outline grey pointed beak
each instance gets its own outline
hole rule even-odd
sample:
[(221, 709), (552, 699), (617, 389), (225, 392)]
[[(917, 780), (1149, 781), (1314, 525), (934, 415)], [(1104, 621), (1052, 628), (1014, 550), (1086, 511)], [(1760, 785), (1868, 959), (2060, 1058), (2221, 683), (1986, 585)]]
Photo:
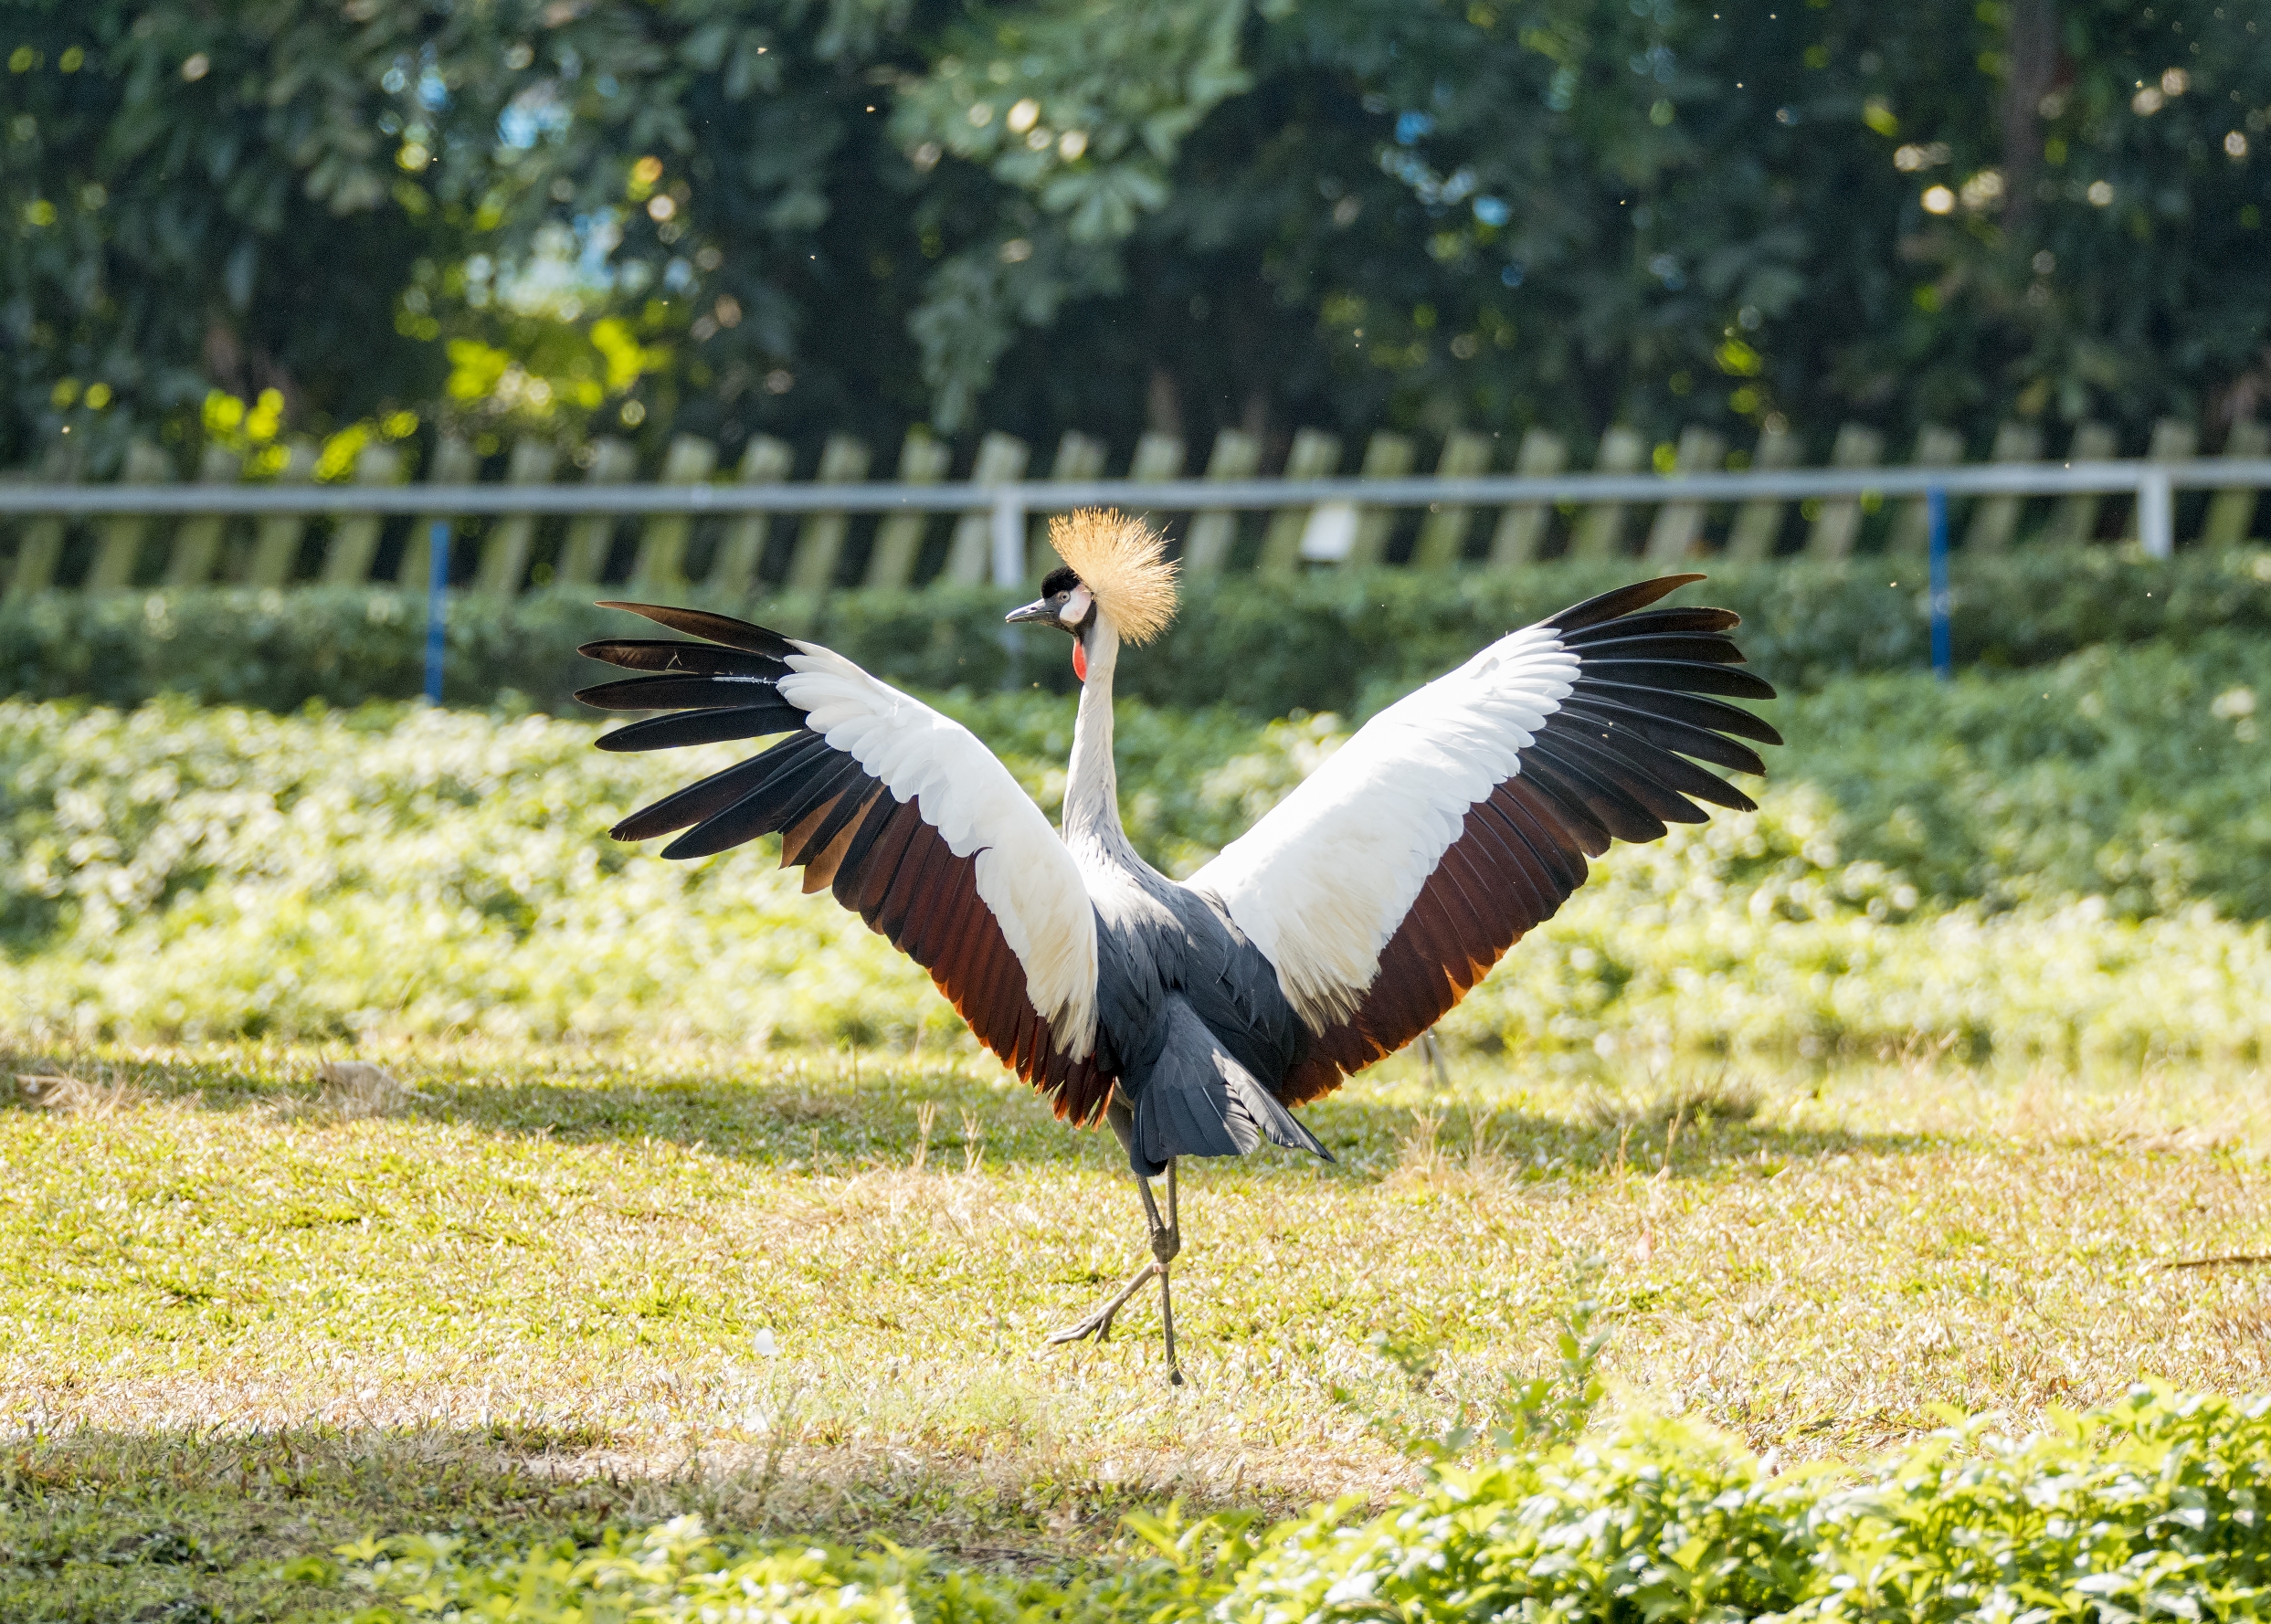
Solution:
[(1058, 617), (1058, 608), (1046, 599), (1040, 599), (1016, 609), (1005, 616), (1005, 623), (1013, 625), (1030, 623), (1056, 623)]

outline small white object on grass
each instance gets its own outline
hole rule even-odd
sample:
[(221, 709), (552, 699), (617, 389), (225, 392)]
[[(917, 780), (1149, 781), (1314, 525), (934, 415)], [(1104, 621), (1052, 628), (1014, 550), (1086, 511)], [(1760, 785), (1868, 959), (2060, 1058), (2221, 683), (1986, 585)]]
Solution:
[(756, 1353), (768, 1358), (777, 1355), (779, 1349), (773, 1333), (769, 1328), (762, 1328), (757, 1331), (754, 1339), (754, 1346)]

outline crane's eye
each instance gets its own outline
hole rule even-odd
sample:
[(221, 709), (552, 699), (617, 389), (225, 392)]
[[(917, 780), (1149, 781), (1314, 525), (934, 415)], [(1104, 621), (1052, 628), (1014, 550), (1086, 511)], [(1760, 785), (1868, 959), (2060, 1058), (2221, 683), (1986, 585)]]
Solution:
[(1093, 606), (1093, 599), (1085, 585), (1076, 585), (1065, 596), (1057, 615), (1061, 624), (1068, 627), (1076, 628), (1085, 620)]

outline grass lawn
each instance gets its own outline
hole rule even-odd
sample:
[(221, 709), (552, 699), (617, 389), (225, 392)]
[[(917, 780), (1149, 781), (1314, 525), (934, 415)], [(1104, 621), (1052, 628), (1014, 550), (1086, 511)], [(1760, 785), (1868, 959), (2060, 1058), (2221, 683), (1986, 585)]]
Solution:
[[(2226, 1391), (2271, 1387), (2271, 1271), (2187, 1261), (2271, 1251), (2271, 1109), (2254, 1073), (1981, 1074), (1932, 1060), (1826, 1071), (1560, 1076), (1458, 1057), (1446, 1094), (1415, 1058), (1394, 1060), (1308, 1113), (1336, 1165), (1273, 1155), (1190, 1169), (1176, 1287), (1188, 1387), (1163, 1383), (1155, 1296), (1135, 1304), (1105, 1346), (1043, 1347), (1144, 1255), (1138, 1207), (1108, 1135), (1070, 1132), (990, 1063), (958, 1054), (375, 1050), (415, 1095), (322, 1089), (313, 1048), (17, 1052), (5, 1070), (78, 1081), (17, 1086), (0, 1131), (0, 1618), (262, 1619), (353, 1604), (304, 1558), (365, 1534), (452, 1529), (506, 1545), (697, 1509), (720, 1526), (845, 1539), (877, 1534), (985, 1561), (1073, 1561), (1106, 1547), (1121, 1511), (1169, 1499), (1278, 1511), (1411, 1480), (1389, 1438), (1554, 1366), (1557, 1328), (1579, 1301), (1600, 1303), (1612, 1404), (1693, 1413), (1792, 1458), (1858, 1453), (1935, 1426), (1939, 1404), (2033, 1421), (2048, 1407), (2107, 1399), (2142, 1374)], [(1416, 1387), (1371, 1339), (1437, 1345), (1432, 1376)]]

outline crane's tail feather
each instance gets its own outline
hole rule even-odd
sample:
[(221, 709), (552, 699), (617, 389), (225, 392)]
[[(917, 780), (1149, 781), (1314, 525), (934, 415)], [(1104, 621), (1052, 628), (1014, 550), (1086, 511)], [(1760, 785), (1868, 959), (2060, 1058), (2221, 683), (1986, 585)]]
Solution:
[(1264, 1141), (1333, 1160), (1329, 1153), (1257, 1079), (1227, 1052), (1183, 997), (1169, 998), (1162, 1018), (1167, 1026), (1166, 1042), (1146, 1078), (1133, 1087), (1135, 1126), (1131, 1159), (1147, 1177), (1173, 1157), (1242, 1155), (1255, 1150)]

